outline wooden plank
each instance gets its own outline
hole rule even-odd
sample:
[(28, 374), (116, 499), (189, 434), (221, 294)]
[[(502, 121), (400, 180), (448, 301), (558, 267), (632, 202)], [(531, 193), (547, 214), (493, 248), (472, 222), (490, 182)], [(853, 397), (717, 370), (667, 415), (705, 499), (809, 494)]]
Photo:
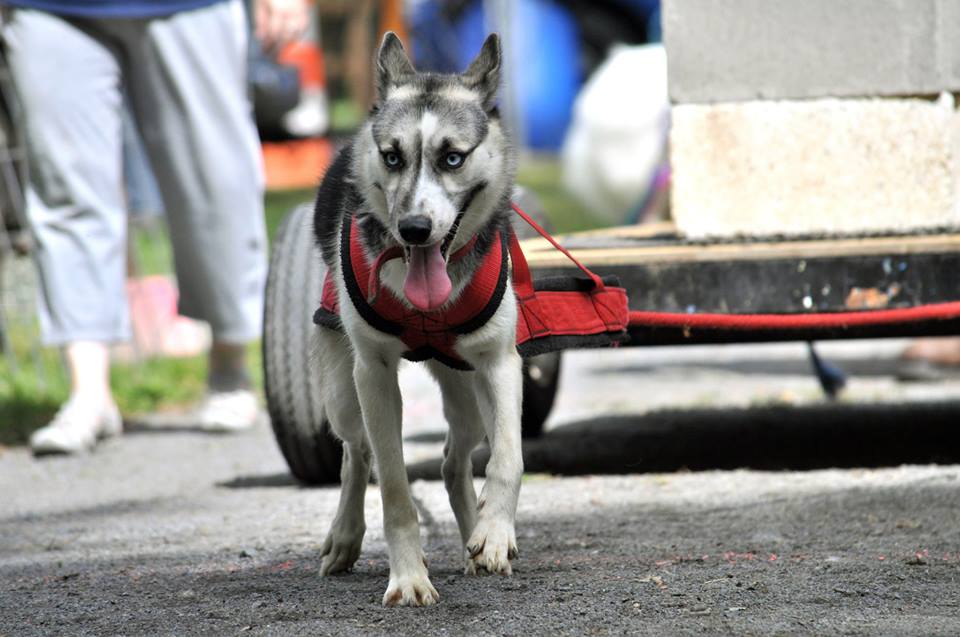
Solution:
[(559, 235), (563, 238), (577, 238), (592, 237), (638, 239), (648, 239), (658, 237), (678, 237), (675, 225), (671, 222), (657, 222), (623, 226), (619, 226), (583, 231), (567, 235)]
[[(849, 239), (832, 239), (765, 242), (744, 242), (709, 244), (693, 244), (670, 241), (639, 243), (629, 241), (615, 234), (594, 233), (589, 235), (569, 235), (561, 238), (561, 243), (588, 266), (605, 266), (662, 263), (769, 260), (861, 256), (901, 255), (960, 252), (960, 234), (937, 234), (913, 236), (895, 236)], [(569, 262), (563, 254), (555, 250), (543, 239), (533, 239), (522, 242), (532, 269), (566, 267)], [(586, 247), (606, 240), (608, 247)]]
[[(960, 301), (960, 250), (942, 252), (922, 252), (898, 255), (887, 253), (877, 254), (765, 259), (645, 261), (623, 264), (589, 264), (599, 275), (616, 275), (628, 293), (630, 309), (644, 311), (750, 314), (761, 313), (811, 313), (911, 307), (927, 304)], [(562, 267), (534, 269), (535, 277), (558, 275), (581, 275), (568, 260)]]

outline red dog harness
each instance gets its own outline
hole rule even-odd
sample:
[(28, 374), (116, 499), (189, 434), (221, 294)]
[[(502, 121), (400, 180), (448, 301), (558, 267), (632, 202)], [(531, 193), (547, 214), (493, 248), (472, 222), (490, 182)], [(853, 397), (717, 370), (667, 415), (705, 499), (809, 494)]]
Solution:
[[(371, 263), (367, 260), (356, 224), (348, 217), (341, 230), (341, 270), (349, 298), (363, 319), (373, 328), (400, 338), (407, 348), (404, 357), (415, 362), (433, 358), (455, 369), (473, 369), (455, 350), (456, 339), (485, 325), (496, 311), (506, 290), (511, 264), (513, 289), (518, 301), (516, 340), (519, 354), (525, 357), (573, 347), (595, 347), (618, 344), (625, 340), (628, 315), (626, 292), (614, 277), (599, 277), (580, 263), (516, 205), (512, 204), (514, 210), (530, 225), (575, 263), (588, 277), (549, 277), (533, 281), (518, 240), (512, 231), (506, 238), (498, 233), (473, 276), (456, 300), (435, 311), (421, 311), (403, 302), (389, 289), (381, 289), (379, 271), (386, 261), (404, 256), (400, 247), (388, 248)], [(337, 290), (329, 271), (323, 286), (321, 305), (314, 315), (314, 323), (341, 331)], [(474, 247), (473, 240), (450, 257), (452, 262), (463, 258)]]

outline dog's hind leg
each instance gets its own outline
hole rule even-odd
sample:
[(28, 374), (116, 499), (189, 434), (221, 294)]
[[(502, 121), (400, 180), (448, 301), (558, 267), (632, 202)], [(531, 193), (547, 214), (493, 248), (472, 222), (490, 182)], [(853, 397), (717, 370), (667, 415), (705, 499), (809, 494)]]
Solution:
[(314, 375), (320, 385), (314, 389), (321, 392), (326, 412), (335, 433), (343, 441), (343, 461), (341, 471), (341, 494), (336, 515), (321, 550), (322, 562), (320, 571), (323, 576), (348, 570), (358, 559), (365, 531), (364, 498), (370, 475), (370, 450), (364, 432), (360, 409), (352, 374), (352, 354), (345, 336), (322, 327), (317, 327), (314, 345), (314, 364), (320, 367), (319, 373)]
[[(477, 515), (477, 498), (473, 483), (472, 450), (483, 440), (484, 434), (483, 416), (477, 404), (476, 373), (458, 371), (436, 362), (431, 362), (428, 367), (439, 384), (443, 398), (443, 411), (449, 426), (441, 471), (452, 508), (456, 518), (464, 548), (475, 526)], [(472, 572), (473, 564), (468, 555), (467, 570)]]
[(389, 352), (387, 347), (355, 339), (354, 377), (367, 433), (375, 456), (383, 509), (384, 529), (388, 547), (390, 566), (389, 584), (382, 600), (385, 606), (417, 606), (433, 604), (440, 598), (429, 579), (426, 562), (421, 546), (417, 512), (412, 499), (402, 450), (402, 404), (397, 374), (399, 348)]
[(484, 420), (491, 449), (490, 459), (486, 468), (486, 477), (478, 504), (477, 523), (467, 543), (467, 548), (475, 570), (508, 575), (512, 573), (511, 561), (516, 555), (515, 519), (523, 468), (521, 441), (522, 363), (512, 343), (506, 349), (479, 357), (477, 368), (478, 400), (492, 407), (493, 417)]

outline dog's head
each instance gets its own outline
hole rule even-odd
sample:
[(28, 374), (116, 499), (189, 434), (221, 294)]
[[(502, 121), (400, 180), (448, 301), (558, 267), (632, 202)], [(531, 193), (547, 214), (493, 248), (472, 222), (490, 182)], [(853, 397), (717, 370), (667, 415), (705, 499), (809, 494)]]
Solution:
[(396, 243), (404, 247), (408, 271), (404, 289), (408, 300), (420, 309), (434, 310), (446, 301), (452, 288), (446, 269), (449, 256), (487, 224), (513, 183), (514, 161), (495, 106), (500, 79), (501, 55), (498, 35), (491, 33), (466, 71), (456, 76), (416, 72), (396, 35), (387, 32), (378, 51), (376, 62), (378, 101), (355, 143), (353, 171), (369, 208)]

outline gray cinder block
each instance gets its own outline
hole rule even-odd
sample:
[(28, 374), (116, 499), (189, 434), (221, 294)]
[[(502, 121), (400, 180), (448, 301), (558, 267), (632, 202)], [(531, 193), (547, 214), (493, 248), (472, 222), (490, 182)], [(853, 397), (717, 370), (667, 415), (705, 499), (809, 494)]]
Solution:
[(960, 0), (665, 0), (663, 15), (671, 99), (679, 104), (762, 99), (874, 96), (913, 96), (960, 90)]
[(904, 233), (945, 227), (960, 228), (960, 119), (948, 94), (936, 102), (914, 99), (832, 99), (793, 101), (760, 101), (711, 105), (675, 105), (671, 135), (671, 159), (673, 171), (672, 212), (679, 230), (688, 237), (835, 235), (886, 232)]

